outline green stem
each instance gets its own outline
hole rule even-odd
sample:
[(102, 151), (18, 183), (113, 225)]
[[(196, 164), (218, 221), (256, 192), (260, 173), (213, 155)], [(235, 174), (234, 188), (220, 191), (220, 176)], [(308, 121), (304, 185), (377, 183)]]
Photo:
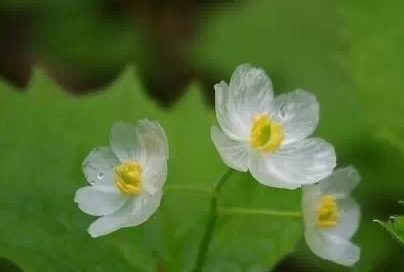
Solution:
[(212, 190), (215, 194), (219, 194), (221, 189), (233, 173), (233, 169), (230, 168), (226, 170), (226, 171), (221, 177), (218, 181), (213, 187)]
[(206, 226), (205, 232), (203, 236), (202, 241), (200, 245), (198, 254), (195, 266), (192, 272), (199, 272), (201, 271), (207, 255), (209, 245), (213, 235), (215, 228), (217, 220), (217, 213), (218, 207), (217, 200), (221, 189), (230, 177), (233, 172), (233, 170), (229, 168), (221, 177), (218, 181), (212, 188), (211, 192), (212, 194), (209, 213), (208, 222)]
[(217, 211), (218, 215), (234, 215), (238, 214), (243, 215), (266, 215), (273, 216), (294, 217), (302, 217), (301, 212), (285, 211), (270, 210), (262, 209), (257, 209), (237, 208), (229, 208), (219, 207)]

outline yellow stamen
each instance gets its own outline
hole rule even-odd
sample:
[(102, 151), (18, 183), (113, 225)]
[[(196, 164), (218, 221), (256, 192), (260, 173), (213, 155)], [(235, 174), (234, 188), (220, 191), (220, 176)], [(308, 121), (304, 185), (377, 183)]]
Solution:
[(115, 183), (118, 188), (122, 194), (129, 195), (137, 195), (141, 191), (142, 173), (142, 167), (138, 162), (134, 161), (129, 161), (122, 164), (115, 168)]
[(332, 195), (326, 195), (322, 197), (320, 204), (317, 209), (317, 217), (316, 226), (319, 228), (327, 228), (336, 226), (337, 223), (339, 218), (339, 211), (336, 200), (335, 199)]
[(281, 125), (269, 118), (268, 113), (264, 112), (263, 113), (256, 115), (252, 124), (250, 142), (251, 146), (255, 147), (262, 151), (275, 151), (281, 144), (284, 139), (284, 137)]

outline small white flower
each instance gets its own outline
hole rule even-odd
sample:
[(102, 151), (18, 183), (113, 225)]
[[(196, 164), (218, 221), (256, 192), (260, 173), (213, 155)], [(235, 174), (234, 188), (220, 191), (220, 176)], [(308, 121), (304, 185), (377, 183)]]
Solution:
[(265, 185), (280, 188), (296, 189), (303, 184), (312, 184), (331, 174), (336, 165), (336, 155), (333, 146), (319, 138), (307, 138), (314, 132), (319, 120), (319, 105), (315, 97), (308, 92), (300, 89), (290, 93), (280, 95), (273, 99), (272, 83), (263, 70), (245, 64), (238, 67), (233, 74), (229, 86), (223, 81), (215, 85), (215, 97), (216, 115), (221, 129), (215, 126), (211, 130), (211, 138), (224, 162), (231, 168), (244, 172), (248, 170), (257, 181)]
[(74, 200), (82, 211), (88, 214), (101, 217), (90, 225), (88, 232), (93, 237), (105, 235), (124, 227), (136, 226), (146, 221), (159, 207), (162, 196), (162, 188), (167, 176), (168, 142), (164, 130), (157, 121), (142, 120), (135, 126), (120, 122), (113, 125), (111, 129), (110, 140), (110, 147), (102, 147), (94, 149), (84, 161), (82, 167), (85, 176), (90, 185), (77, 190)]
[(360, 177), (358, 173), (352, 166), (336, 170), (333, 174), (317, 184), (303, 186), (303, 194), (302, 205), (305, 227), (304, 235), (309, 248), (317, 255), (321, 258), (326, 259), (345, 266), (351, 266), (359, 260), (360, 254), (360, 248), (356, 245), (350, 242), (351, 239), (359, 227), (360, 217), (360, 209), (357, 203), (349, 196), (351, 192), (357, 185), (360, 181)]

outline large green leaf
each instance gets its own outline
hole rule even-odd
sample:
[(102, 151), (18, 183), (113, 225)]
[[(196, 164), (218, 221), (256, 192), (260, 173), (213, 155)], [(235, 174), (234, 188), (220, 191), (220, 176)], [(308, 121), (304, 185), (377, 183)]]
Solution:
[[(266, 211), (275, 209), (299, 211), (298, 192), (273, 190), (259, 185), (246, 174), (234, 174), (223, 188), (221, 198), (209, 190), (225, 169), (210, 139), (209, 130), (216, 120), (212, 111), (203, 104), (196, 87), (191, 87), (191, 93), (171, 112), (163, 111), (142, 95), (142, 88), (129, 69), (105, 94), (81, 99), (66, 96), (41, 71), (36, 70), (29, 94), (23, 95), (12, 92), (9, 86), (1, 84), (0, 98), (2, 102), (0, 142), (2, 149), (0, 181), (2, 185), (0, 204), (0, 255), (11, 259), (28, 271), (150, 271), (155, 271), (158, 263), (168, 271), (192, 271), (200, 258), (205, 271), (210, 271), (217, 265), (220, 272), (225, 261), (244, 269), (254, 266), (266, 270), (281, 257), (292, 250), (301, 230), (300, 219), (256, 214), (216, 215), (216, 205), (212, 214), (212, 198), (217, 197), (218, 207), (240, 207), (248, 210), (259, 209)], [(91, 239), (85, 230), (94, 218), (82, 213), (73, 202), (74, 192), (86, 184), (81, 171), (81, 163), (89, 151), (94, 147), (108, 144), (109, 127), (116, 121), (121, 120), (132, 122), (145, 117), (159, 120), (167, 132), (170, 145), (169, 175), (166, 192), (161, 207), (153, 218), (138, 228), (125, 229), (97, 239)], [(201, 247), (207, 224), (213, 217), (217, 224), (209, 236), (214, 235), (211, 243)], [(210, 248), (207, 257), (202, 249)], [(244, 254), (245, 249), (251, 250), (251, 254)]]
[[(259, 184), (251, 178), (246, 179), (245, 174), (237, 173), (223, 189), (219, 203), (219, 216), (217, 224), (209, 250), (205, 272), (220, 272), (243, 271), (266, 272), (270, 266), (277, 262), (288, 253), (294, 251), (294, 246), (301, 233), (301, 224), (302, 218), (293, 214), (299, 213), (300, 196), (298, 191), (292, 191), (277, 189), (272, 189)], [(278, 212), (278, 215), (271, 215), (272, 211)]]

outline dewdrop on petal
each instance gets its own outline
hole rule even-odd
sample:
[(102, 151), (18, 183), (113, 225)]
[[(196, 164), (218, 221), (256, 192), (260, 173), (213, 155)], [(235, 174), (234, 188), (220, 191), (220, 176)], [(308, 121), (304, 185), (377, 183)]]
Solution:
[(83, 162), (83, 171), (89, 185), (78, 190), (74, 200), (82, 211), (91, 215), (100, 217), (90, 225), (88, 231), (92, 238), (108, 234), (121, 228), (140, 225), (149, 219), (159, 206), (162, 195), (162, 188), (166, 180), (167, 173), (168, 143), (164, 130), (157, 121), (141, 120), (136, 127), (122, 122), (117, 123), (111, 128), (110, 147), (102, 147), (94, 149)]
[(302, 205), (305, 227), (304, 235), (309, 248), (317, 255), (321, 258), (326, 259), (345, 266), (351, 266), (359, 260), (360, 254), (360, 248), (350, 241), (353, 236), (359, 227), (360, 217), (360, 209), (358, 205), (350, 196), (351, 191), (355, 188), (360, 181), (360, 177), (357, 171), (352, 167), (337, 169), (332, 175), (326, 178), (315, 185), (307, 185), (303, 186), (303, 194)]
[(314, 131), (319, 121), (319, 105), (314, 95), (304, 90), (299, 89), (273, 98), (272, 82), (262, 69), (252, 67), (247, 64), (242, 64), (234, 71), (229, 86), (223, 81), (215, 85), (215, 108), (218, 121), (220, 127), (211, 127), (211, 138), (218, 152), (227, 166), (240, 171), (250, 171), (253, 177), (259, 182), (265, 185), (280, 188), (295, 189), (304, 184), (312, 184), (331, 174), (336, 165), (336, 156), (333, 146), (319, 138), (308, 138)]

